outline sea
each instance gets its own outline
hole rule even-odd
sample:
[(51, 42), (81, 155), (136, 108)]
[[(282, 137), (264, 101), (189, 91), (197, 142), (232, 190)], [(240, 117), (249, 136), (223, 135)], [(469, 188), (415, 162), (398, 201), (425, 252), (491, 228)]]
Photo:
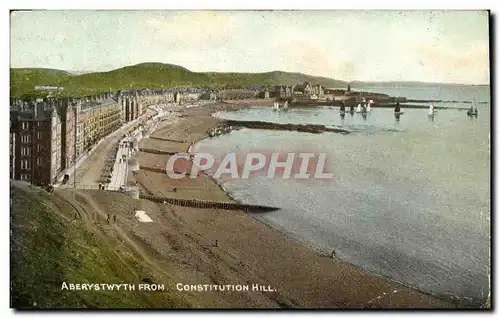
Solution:
[[(428, 117), (427, 109), (409, 109), (402, 107), (403, 114), (396, 119), (392, 109), (374, 107), (365, 118), (359, 114), (341, 116), (337, 107), (292, 108), (288, 111), (273, 111), (271, 107), (216, 113), (216, 117), (234, 120), (253, 120), (284, 123), (318, 124), (350, 130), (350, 134), (328, 133), (316, 134), (287, 131), (243, 129), (202, 141), (195, 145), (194, 152), (208, 152), (221, 157), (228, 152), (245, 153), (256, 149), (282, 153), (313, 149), (326, 154), (327, 165), (334, 178), (326, 180), (268, 178), (264, 175), (252, 175), (247, 179), (224, 178), (219, 181), (232, 197), (241, 202), (279, 207), (279, 211), (253, 214), (255, 218), (315, 249), (328, 254), (335, 248), (336, 257), (376, 275), (380, 275), (430, 294), (443, 297), (456, 297), (477, 301), (486, 300), (489, 290), (490, 246), (490, 86), (402, 86), (396, 87), (370, 87), (362, 90), (416, 99), (457, 101), (452, 103), (434, 103), (434, 106), (446, 106), (452, 109), (438, 110), (433, 118)], [(472, 105), (463, 101), (474, 102), (479, 114), (476, 118), (470, 118), (462, 108)]]

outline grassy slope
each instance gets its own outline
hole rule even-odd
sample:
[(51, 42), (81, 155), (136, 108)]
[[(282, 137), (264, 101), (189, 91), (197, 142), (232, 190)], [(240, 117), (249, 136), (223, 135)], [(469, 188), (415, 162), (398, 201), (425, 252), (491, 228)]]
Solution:
[(72, 283), (116, 283), (139, 284), (146, 278), (155, 281), (152, 271), (147, 268), (134, 253), (121, 247), (114, 246), (110, 247), (79, 223), (73, 220), (74, 210), (62, 201), (55, 201), (54, 196), (40, 189), (29, 186), (21, 188), (11, 186), (11, 306), (15, 308), (146, 308), (189, 307), (189, 305), (172, 297), (168, 292), (120, 291), (75, 291), (61, 290), (62, 282)]
[(182, 67), (174, 65), (157, 63), (144, 63), (107, 72), (90, 73), (79, 75), (72, 75), (63, 71), (43, 69), (11, 69), (11, 96), (17, 98), (27, 94), (36, 95), (41, 94), (32, 92), (35, 85), (60, 85), (66, 89), (60, 96), (81, 96), (96, 93), (109, 91), (150, 88), (155, 89), (179, 87), (222, 88), (226, 87), (241, 88), (297, 84), (307, 81), (329, 87), (346, 86), (345, 82), (322, 77), (316, 77), (298, 73), (277, 72), (259, 73), (200, 73), (192, 72)]
[(34, 88), (35, 85), (52, 85), (56, 86), (63, 85), (69, 81), (72, 75), (64, 71), (50, 69), (32, 68), (25, 68), (21, 69), (10, 69), (11, 96), (15, 97), (19, 97), (25, 94), (31, 94), (35, 93)]

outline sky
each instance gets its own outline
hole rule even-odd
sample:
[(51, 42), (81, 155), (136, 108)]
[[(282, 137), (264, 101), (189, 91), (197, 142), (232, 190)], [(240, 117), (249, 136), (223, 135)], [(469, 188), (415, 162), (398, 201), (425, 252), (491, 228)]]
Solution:
[(418, 81), (469, 84), (489, 84), (489, 46), (488, 15), (487, 11), (32, 11), (34, 12), (11, 12), (11, 67), (38, 67), (77, 71), (105, 71), (145, 62), (158, 62), (180, 65), (194, 72), (267, 72), (276, 70), (322, 76), (349, 81)]

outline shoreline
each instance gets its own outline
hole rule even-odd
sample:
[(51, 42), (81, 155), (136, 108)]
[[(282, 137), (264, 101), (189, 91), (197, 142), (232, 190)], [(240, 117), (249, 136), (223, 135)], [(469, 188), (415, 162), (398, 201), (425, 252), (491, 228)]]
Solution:
[[(343, 267), (347, 267), (360, 272), (362, 277), (357, 279), (378, 279), (387, 284), (394, 284), (398, 286), (394, 291), (399, 291), (404, 288), (406, 293), (411, 294), (416, 293), (420, 296), (413, 295), (410, 302), (407, 300), (400, 304), (395, 304), (391, 301), (390, 307), (395, 306), (399, 308), (416, 307), (422, 306), (422, 298), (429, 298), (425, 302), (424, 308), (432, 308), (453, 307), (448, 299), (443, 299), (445, 296), (433, 295), (430, 293), (421, 291), (415, 288), (376, 273), (369, 272), (355, 265), (336, 258), (332, 259), (322, 251), (293, 237), (287, 233), (273, 227), (249, 213), (250, 217), (264, 227), (263, 231), (268, 232), (276, 232), (285, 237), (290, 243), (299, 244), (311, 252), (318, 258), (341, 262)], [(210, 117), (214, 119), (210, 124), (213, 127), (225, 121), (211, 115), (219, 111), (232, 111), (253, 106), (246, 102), (232, 104), (219, 104), (209, 105), (184, 109), (181, 112), (182, 114), (180, 118), (184, 121), (191, 121), (195, 123), (205, 118)], [(206, 177), (215, 187), (210, 190), (213, 192), (221, 192), (232, 201), (239, 202), (216, 180), (205, 173)], [(209, 136), (205, 133), (192, 140), (188, 133), (183, 140), (190, 140), (190, 144), (184, 149), (189, 152), (195, 144), (207, 138)], [(151, 136), (160, 135), (165, 127), (161, 127), (151, 134)], [(150, 187), (145, 186), (148, 191), (155, 190)], [(380, 308), (385, 308), (382, 304)], [(195, 196), (190, 198), (197, 199)], [(199, 131), (201, 127), (197, 127)], [(142, 172), (147, 174), (150, 172)], [(432, 303), (434, 305), (427, 306)]]

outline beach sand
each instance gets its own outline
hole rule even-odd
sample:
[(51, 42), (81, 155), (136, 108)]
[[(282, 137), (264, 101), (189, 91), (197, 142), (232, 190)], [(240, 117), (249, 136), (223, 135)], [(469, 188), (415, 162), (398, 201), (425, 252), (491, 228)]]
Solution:
[[(167, 205), (159, 205), (141, 200), (131, 204), (146, 211), (155, 222), (137, 225), (132, 215), (132, 206), (124, 206), (123, 211), (109, 206), (110, 200), (98, 195), (98, 203), (125, 215), (120, 216), (140, 240), (160, 259), (175, 281), (185, 284), (258, 284), (269, 285), (276, 292), (189, 292), (190, 296), (214, 307), (253, 307), (257, 308), (272, 307), (370, 308), (430, 308), (451, 307), (448, 303), (386, 279), (372, 274), (327, 255), (322, 255), (311, 248), (275, 230), (242, 211), (232, 211), (212, 209), (198, 209)], [(159, 127), (151, 136), (168, 140), (148, 139), (141, 141), (141, 147), (170, 152), (187, 151), (190, 144), (207, 137), (206, 131), (220, 122), (210, 115), (217, 111), (248, 107), (249, 101), (228, 104), (221, 104), (185, 109), (178, 121)], [(144, 191), (163, 196), (204, 200), (232, 201), (219, 185), (205, 175), (193, 179), (173, 180), (164, 173), (142, 170), (129, 175), (129, 184), (136, 184)], [(139, 152), (140, 167), (163, 167), (170, 156)], [(272, 101), (261, 101), (259, 105), (272, 105)]]

